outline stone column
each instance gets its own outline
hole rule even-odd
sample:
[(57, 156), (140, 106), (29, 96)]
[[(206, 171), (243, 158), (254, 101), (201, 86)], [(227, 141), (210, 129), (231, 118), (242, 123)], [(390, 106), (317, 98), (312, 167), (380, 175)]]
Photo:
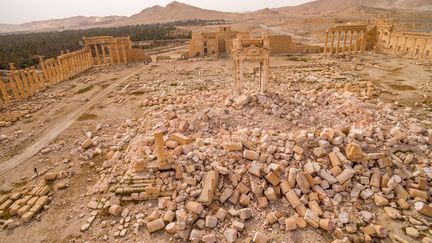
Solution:
[(57, 80), (56, 78), (57, 83), (61, 82), (62, 81), (61, 74), (60, 66), (58, 61), (56, 60), (55, 59), (54, 64), (56, 70), (57, 76)]
[(45, 82), (43, 78), (42, 78), (38, 75), (37, 71), (33, 65), (31, 68), (31, 72), (33, 76), (33, 78), (37, 83), (40, 90), (44, 90), (46, 86), (45, 87)]
[(337, 42), (336, 55), (338, 55), (340, 51), (340, 47), (341, 35), (341, 31), (336, 32), (338, 33), (337, 36)]
[(333, 55), (334, 51), (334, 42), (335, 32), (332, 31), (331, 42), (330, 55)]
[(260, 67), (261, 65), (260, 71), (261, 75), (261, 82), (260, 89), (261, 93), (263, 93), (267, 92), (268, 88), (268, 84), (269, 68), (269, 57), (267, 56), (261, 64)]
[(117, 42), (115, 45), (115, 50), (116, 54), (117, 64), (119, 64), (120, 66), (121, 63), (119, 51), (119, 47)]
[(11, 87), (13, 95), (16, 100), (21, 100), (19, 99), (23, 98), (21, 93), (18, 89), (15, 82), (12, 72), (8, 72), (7, 74), (7, 78), (9, 82), (9, 86)]
[(406, 49), (408, 37), (405, 37), (404, 47), (403, 48), (402, 52), (402, 56), (404, 56), (408, 53), (406, 53)]
[(354, 47), (354, 54), (356, 54), (358, 49), (359, 37), (360, 33), (358, 32), (356, 32), (356, 35)]
[(348, 51), (349, 54), (352, 54), (352, 45), (353, 39), (354, 31), (351, 30), (350, 33), (350, 39)]
[(71, 59), (70, 55), (68, 55), (65, 60), (65, 62), (67, 73), (67, 78), (69, 79), (72, 75)]
[(421, 53), (421, 57), (423, 60), (425, 53), (428, 40), (425, 36), (424, 41), (424, 45), (423, 49)]
[(328, 31), (326, 31), (325, 36), (325, 40), (324, 51), (324, 55), (327, 55), (327, 51), (328, 41)]
[(19, 71), (18, 71), (22, 81), (23, 87), (27, 95), (28, 94), (29, 96), (33, 95), (34, 92), (33, 92), (32, 88), (31, 88), (27, 78), (25, 74), (25, 71), (21, 70)]
[(13, 73), (13, 77), (15, 81), (15, 83), (20, 93), (22, 98), (27, 98), (29, 94), (27, 92), (22, 81), (19, 71), (14, 71)]
[(31, 69), (27, 68), (23, 72), (27, 79), (30, 87), (33, 93), (37, 93), (38, 92), (38, 88), (30, 72), (30, 70)]
[[(6, 88), (4, 83), (0, 78), (0, 95), (1, 93), (5, 104), (8, 104), (10, 101), (9, 95), (6, 91)], [(1, 102), (1, 98), (0, 100)]]
[(168, 163), (165, 150), (164, 147), (163, 133), (161, 132), (155, 132), (154, 134), (155, 146), (155, 150), (157, 158), (158, 164), (158, 169), (160, 170), (164, 169), (168, 169), (167, 167), (169, 166)]
[(44, 61), (44, 62), (46, 69), (47, 77), (49, 78), (46, 78), (47, 82), (51, 83), (53, 82), (53, 78), (50, 64), (48, 61)]
[(127, 63), (127, 58), (126, 49), (123, 43), (121, 47), (122, 49), (122, 53), (125, 66), (126, 64), (127, 66), (128, 61)]
[(235, 68), (234, 69), (235, 73), (234, 88), (234, 95), (238, 95), (242, 94), (243, 86), (243, 69), (242, 71), (243, 65), (242, 60), (239, 58), (235, 58), (234, 60), (234, 64)]
[(71, 57), (72, 57), (73, 75), (74, 76), (78, 74), (78, 64), (76, 58), (76, 56), (72, 54)]
[(90, 49), (87, 54), (88, 55), (89, 63), (89, 67), (93, 67), (94, 65), (94, 60)]
[(65, 80), (65, 77), (63, 65), (61, 60), (56, 61), (58, 62), (59, 69), (60, 75), (60, 80), (63, 81)]
[(95, 46), (95, 50), (97, 62), (97, 65), (101, 65), (100, 55), (99, 54), (98, 45), (97, 44), (93, 45)]
[(345, 31), (344, 34), (344, 40), (342, 52), (344, 55), (346, 51), (347, 37), (347, 31)]
[(41, 58), (39, 63), (42, 71), (43, 76), (44, 74), (45, 80), (49, 80), (49, 76), (47, 72), (45, 61), (44, 62)]
[(114, 65), (114, 60), (113, 45), (111, 44), (109, 44), (108, 48), (110, 60), (110, 64), (113, 65)]
[(80, 74), (83, 70), (83, 66), (81, 58), (81, 54), (82, 53), (78, 52), (77, 51), (76, 56), (78, 64), (78, 69)]
[(399, 36), (400, 37), (398, 34), (396, 41), (395, 50), (395, 54), (398, 55), (399, 40)]
[(362, 36), (361, 52), (362, 53), (364, 53), (366, 45), (366, 33), (364, 30)]
[(414, 44), (412, 54), (413, 58), (415, 55), (416, 48), (417, 42), (417, 38), (414, 38)]
[(106, 52), (105, 50), (105, 46), (103, 43), (101, 46), (102, 53), (104, 66), (105, 65), (109, 64), (107, 62)]

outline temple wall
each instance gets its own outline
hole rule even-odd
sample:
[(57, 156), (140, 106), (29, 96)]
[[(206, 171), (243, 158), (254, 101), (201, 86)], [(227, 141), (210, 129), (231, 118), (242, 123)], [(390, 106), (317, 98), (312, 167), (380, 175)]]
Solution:
[(293, 42), (291, 36), (281, 35), (269, 35), (270, 47), (270, 52), (272, 55), (292, 53), (294, 48), (293, 47)]

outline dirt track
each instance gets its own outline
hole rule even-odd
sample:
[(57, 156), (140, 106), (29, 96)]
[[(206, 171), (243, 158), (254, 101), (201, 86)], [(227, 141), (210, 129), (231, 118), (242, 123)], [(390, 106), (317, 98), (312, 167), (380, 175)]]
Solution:
[(78, 119), (82, 115), (98, 102), (110, 92), (115, 88), (138, 73), (144, 69), (144, 67), (140, 66), (138, 67), (134, 67), (133, 70), (121, 78), (116, 80), (110, 85), (101, 91), (88, 101), (85, 105), (81, 106), (74, 107), (70, 112), (60, 117), (55, 121), (55, 125), (47, 130), (39, 137), (35, 139), (36, 141), (14, 156), (6, 160), (0, 162), (1, 165), (0, 170), (0, 175), (2, 175), (14, 168), (21, 163), (25, 161), (30, 158), (37, 153), (44, 147), (54, 140), (60, 134)]

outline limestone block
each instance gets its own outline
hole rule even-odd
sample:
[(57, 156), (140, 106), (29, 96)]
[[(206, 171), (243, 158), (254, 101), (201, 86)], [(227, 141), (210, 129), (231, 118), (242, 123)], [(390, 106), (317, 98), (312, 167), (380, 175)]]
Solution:
[(340, 184), (344, 184), (347, 181), (353, 177), (356, 172), (352, 169), (350, 168), (348, 168), (344, 170), (343, 169), (342, 173), (339, 174), (336, 178)]
[(219, 182), (219, 175), (218, 171), (210, 171), (206, 173), (204, 177), (202, 190), (200, 195), (197, 201), (205, 205), (210, 205), (213, 200), (216, 188)]
[(243, 153), (243, 158), (246, 158), (244, 159), (255, 161), (253, 160), (258, 160), (260, 155), (259, 153), (251, 150), (245, 150)]
[(346, 146), (345, 151), (348, 159), (352, 161), (357, 161), (363, 159), (365, 155), (364, 154), (360, 145), (352, 142), (353, 143), (350, 143)]
[(22, 214), (21, 220), (22, 218), (23, 222), (27, 222), (31, 220), (34, 215), (34, 213), (32, 212), (29, 212), (25, 213), (23, 216)]
[(202, 204), (197, 202), (192, 201), (188, 201), (186, 204), (186, 209), (189, 211), (194, 213), (198, 215), (201, 214), (201, 213), (203, 210), (204, 209)]
[(279, 177), (275, 173), (271, 171), (271, 172), (268, 173), (266, 177), (266, 180), (272, 184), (274, 186), (275, 186), (279, 185), (280, 181)]
[(243, 147), (242, 143), (240, 142), (236, 142), (238, 143), (231, 143), (226, 146), (225, 149), (229, 151), (241, 151)]
[(236, 241), (237, 239), (237, 233), (238, 233), (236, 229), (226, 229), (223, 234), (225, 238), (228, 243), (232, 243)]
[(296, 175), (296, 182), (300, 189), (301, 189), (302, 193), (309, 193), (310, 191), (310, 185), (303, 171), (299, 171)]
[(424, 215), (432, 218), (432, 206), (430, 205), (428, 205), (423, 202), (416, 202), (414, 205), (415, 210), (420, 213)]
[(320, 218), (318, 216), (313, 210), (309, 209), (307, 209), (304, 218), (304, 220), (309, 224), (315, 228), (318, 228), (319, 226), (319, 222)]
[(289, 231), (291, 231), (297, 229), (297, 225), (295, 217), (289, 217), (291, 218), (287, 218), (285, 221), (286, 230)]
[(123, 207), (119, 205), (111, 205), (111, 207), (109, 209), (109, 213), (115, 216), (117, 216), (121, 215), (121, 214), (123, 211)]
[(181, 145), (185, 145), (190, 143), (194, 140), (182, 134), (178, 133), (174, 133), (172, 134), (171, 134), (169, 138), (171, 139), (169, 140), (173, 140), (175, 141), (179, 144)]
[(164, 219), (159, 218), (159, 219), (154, 220), (146, 224), (147, 228), (147, 229), (150, 234), (154, 232), (156, 232), (165, 228), (165, 224), (163, 220)]
[(267, 243), (269, 240), (269, 238), (262, 233), (258, 232), (257, 231), (254, 235), (253, 240), (254, 243)]

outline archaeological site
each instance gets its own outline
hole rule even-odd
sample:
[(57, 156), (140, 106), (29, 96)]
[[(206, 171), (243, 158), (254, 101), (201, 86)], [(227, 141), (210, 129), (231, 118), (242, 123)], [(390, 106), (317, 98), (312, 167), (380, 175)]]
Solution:
[[(31, 242), (202, 242), (255, 243), (302, 242), (343, 243), (369, 242), (432, 243), (432, 2), (428, 0), (359, 1), (355, 0), (250, 1), (239, 11), (227, 1), (213, 4), (206, 0), (197, 7), (175, 1), (165, 6), (135, 6), (131, 0), (123, 0), (119, 6), (129, 4), (134, 13), (145, 7), (140, 13), (129, 16), (82, 17), (35, 21), (15, 25), (13, 5), (0, 3), (0, 16), (8, 16), (0, 26), (0, 243)], [(50, 0), (37, 1), (49, 10), (44, 16), (56, 11)], [(219, 5), (218, 11), (206, 9)]]

